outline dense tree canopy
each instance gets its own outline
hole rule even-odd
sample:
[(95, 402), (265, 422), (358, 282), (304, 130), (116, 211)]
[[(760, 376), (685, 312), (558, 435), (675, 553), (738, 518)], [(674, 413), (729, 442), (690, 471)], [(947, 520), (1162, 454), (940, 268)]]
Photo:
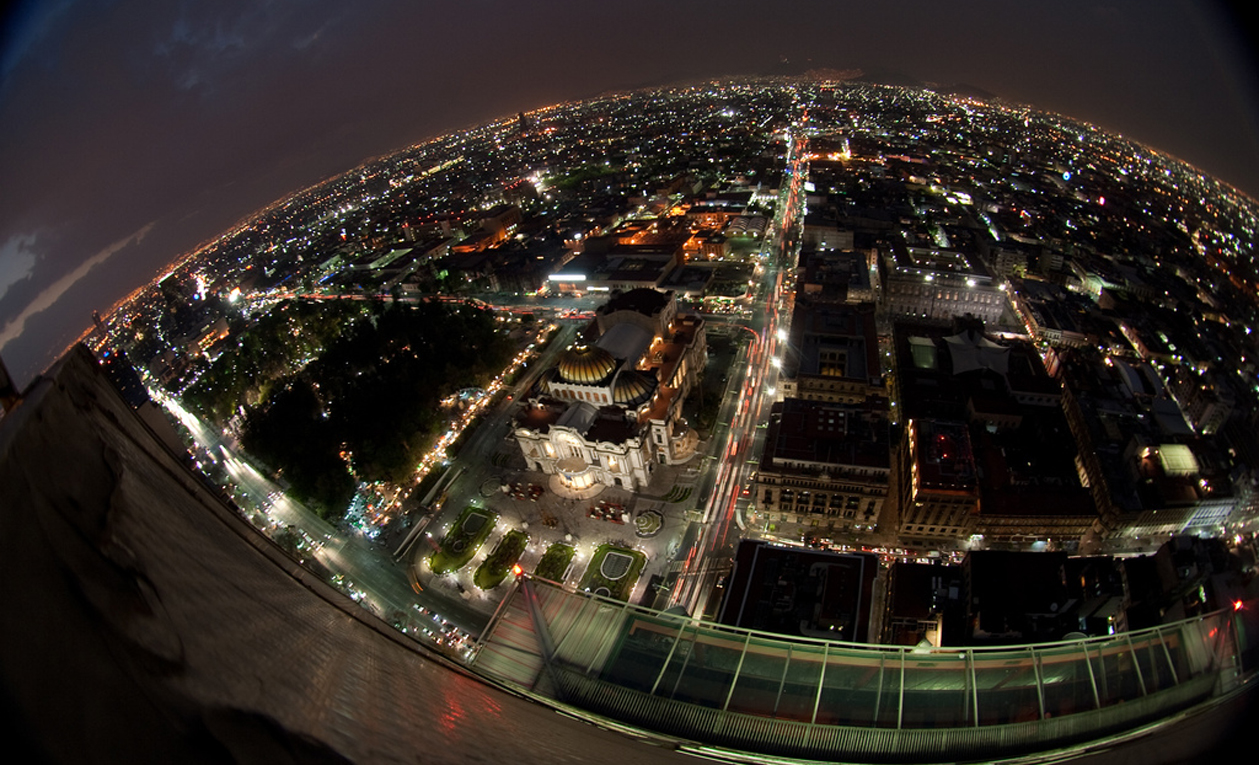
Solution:
[(220, 427), (230, 419), (240, 405), (246, 406), (266, 399), (274, 383), (297, 370), (322, 350), (335, 344), (342, 334), (365, 315), (366, 309), (362, 304), (339, 302), (290, 301), (275, 308), (236, 336), (236, 347), (222, 354), (183, 395), (183, 404)]
[[(341, 515), (352, 495), (356, 478), (363, 481), (406, 481), (446, 423), (440, 412), (440, 400), (462, 388), (484, 385), (511, 360), (513, 347), (487, 310), (436, 302), (410, 306), (395, 303), (344, 330), (316, 359), (294, 374), (275, 380), (265, 400), (248, 409), (243, 436), (244, 447), (287, 480), (295, 496), (329, 517)], [(349, 455), (353, 476), (341, 454)]]

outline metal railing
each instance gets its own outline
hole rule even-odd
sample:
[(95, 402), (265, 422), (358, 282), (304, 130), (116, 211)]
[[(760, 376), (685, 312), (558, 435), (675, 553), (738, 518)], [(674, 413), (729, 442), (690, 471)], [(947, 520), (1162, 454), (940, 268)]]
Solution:
[(928, 754), (953, 758), (1019, 754), (1101, 738), (1161, 720), (1236, 688), (1244, 681), (1243, 656), (1254, 654), (1259, 627), (1252, 610), (1224, 611), (1136, 632), (1064, 642), (996, 648), (921, 648), (858, 644), (784, 636), (699, 621), (568, 590), (546, 581), (527, 579), (514, 591), (479, 644), (473, 669), (536, 696), (654, 732), (710, 745), (791, 757), (855, 757), (903, 759)]

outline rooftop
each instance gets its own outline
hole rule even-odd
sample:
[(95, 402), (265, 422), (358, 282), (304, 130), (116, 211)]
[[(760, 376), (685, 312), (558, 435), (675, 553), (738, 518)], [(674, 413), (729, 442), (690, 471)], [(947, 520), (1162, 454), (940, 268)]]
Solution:
[(890, 463), (890, 436), (886, 413), (867, 405), (847, 405), (809, 401), (788, 398), (773, 405), (765, 448), (761, 460), (761, 469), (766, 471), (793, 468), (812, 470), (841, 469), (847, 467), (887, 469)]
[(597, 311), (602, 314), (608, 314), (623, 310), (635, 311), (646, 316), (653, 316), (666, 307), (672, 297), (672, 293), (651, 289), (639, 288), (626, 291), (612, 297), (602, 306)]

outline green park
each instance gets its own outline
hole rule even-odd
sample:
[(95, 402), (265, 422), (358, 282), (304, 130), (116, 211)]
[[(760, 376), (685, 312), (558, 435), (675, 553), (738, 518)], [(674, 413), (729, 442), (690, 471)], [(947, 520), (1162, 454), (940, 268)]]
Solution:
[(529, 537), (522, 531), (514, 529), (505, 533), (491, 554), (483, 561), (474, 574), (473, 581), (476, 586), (482, 589), (490, 589), (500, 584), (517, 562), (524, 551)]
[(430, 558), (430, 567), (434, 574), (442, 574), (457, 570), (468, 563), (488, 537), (494, 526), (497, 519), (497, 513), (470, 505), (463, 510), (446, 535), (439, 547)]
[(577, 589), (619, 600), (627, 600), (647, 561), (647, 557), (642, 551), (605, 544), (597, 548)]
[(558, 542), (549, 546), (536, 566), (533, 575), (539, 578), (557, 582), (562, 582), (575, 553), (574, 547), (568, 544)]

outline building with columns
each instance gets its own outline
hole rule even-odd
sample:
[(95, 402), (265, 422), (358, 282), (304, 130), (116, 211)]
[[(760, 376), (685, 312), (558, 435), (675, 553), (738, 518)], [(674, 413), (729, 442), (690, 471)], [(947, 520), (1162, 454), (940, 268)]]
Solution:
[(517, 416), (515, 436), (529, 469), (556, 476), (563, 487), (580, 492), (598, 484), (637, 490), (646, 487), (656, 464), (683, 464), (694, 455), (699, 437), (682, 416), (682, 404), (706, 363), (706, 343), (703, 318), (678, 312), (674, 293), (647, 289), (635, 289), (614, 297), (598, 310), (594, 328), (598, 338), (592, 343), (574, 345), (564, 351), (555, 367), (545, 372), (533, 394)]

